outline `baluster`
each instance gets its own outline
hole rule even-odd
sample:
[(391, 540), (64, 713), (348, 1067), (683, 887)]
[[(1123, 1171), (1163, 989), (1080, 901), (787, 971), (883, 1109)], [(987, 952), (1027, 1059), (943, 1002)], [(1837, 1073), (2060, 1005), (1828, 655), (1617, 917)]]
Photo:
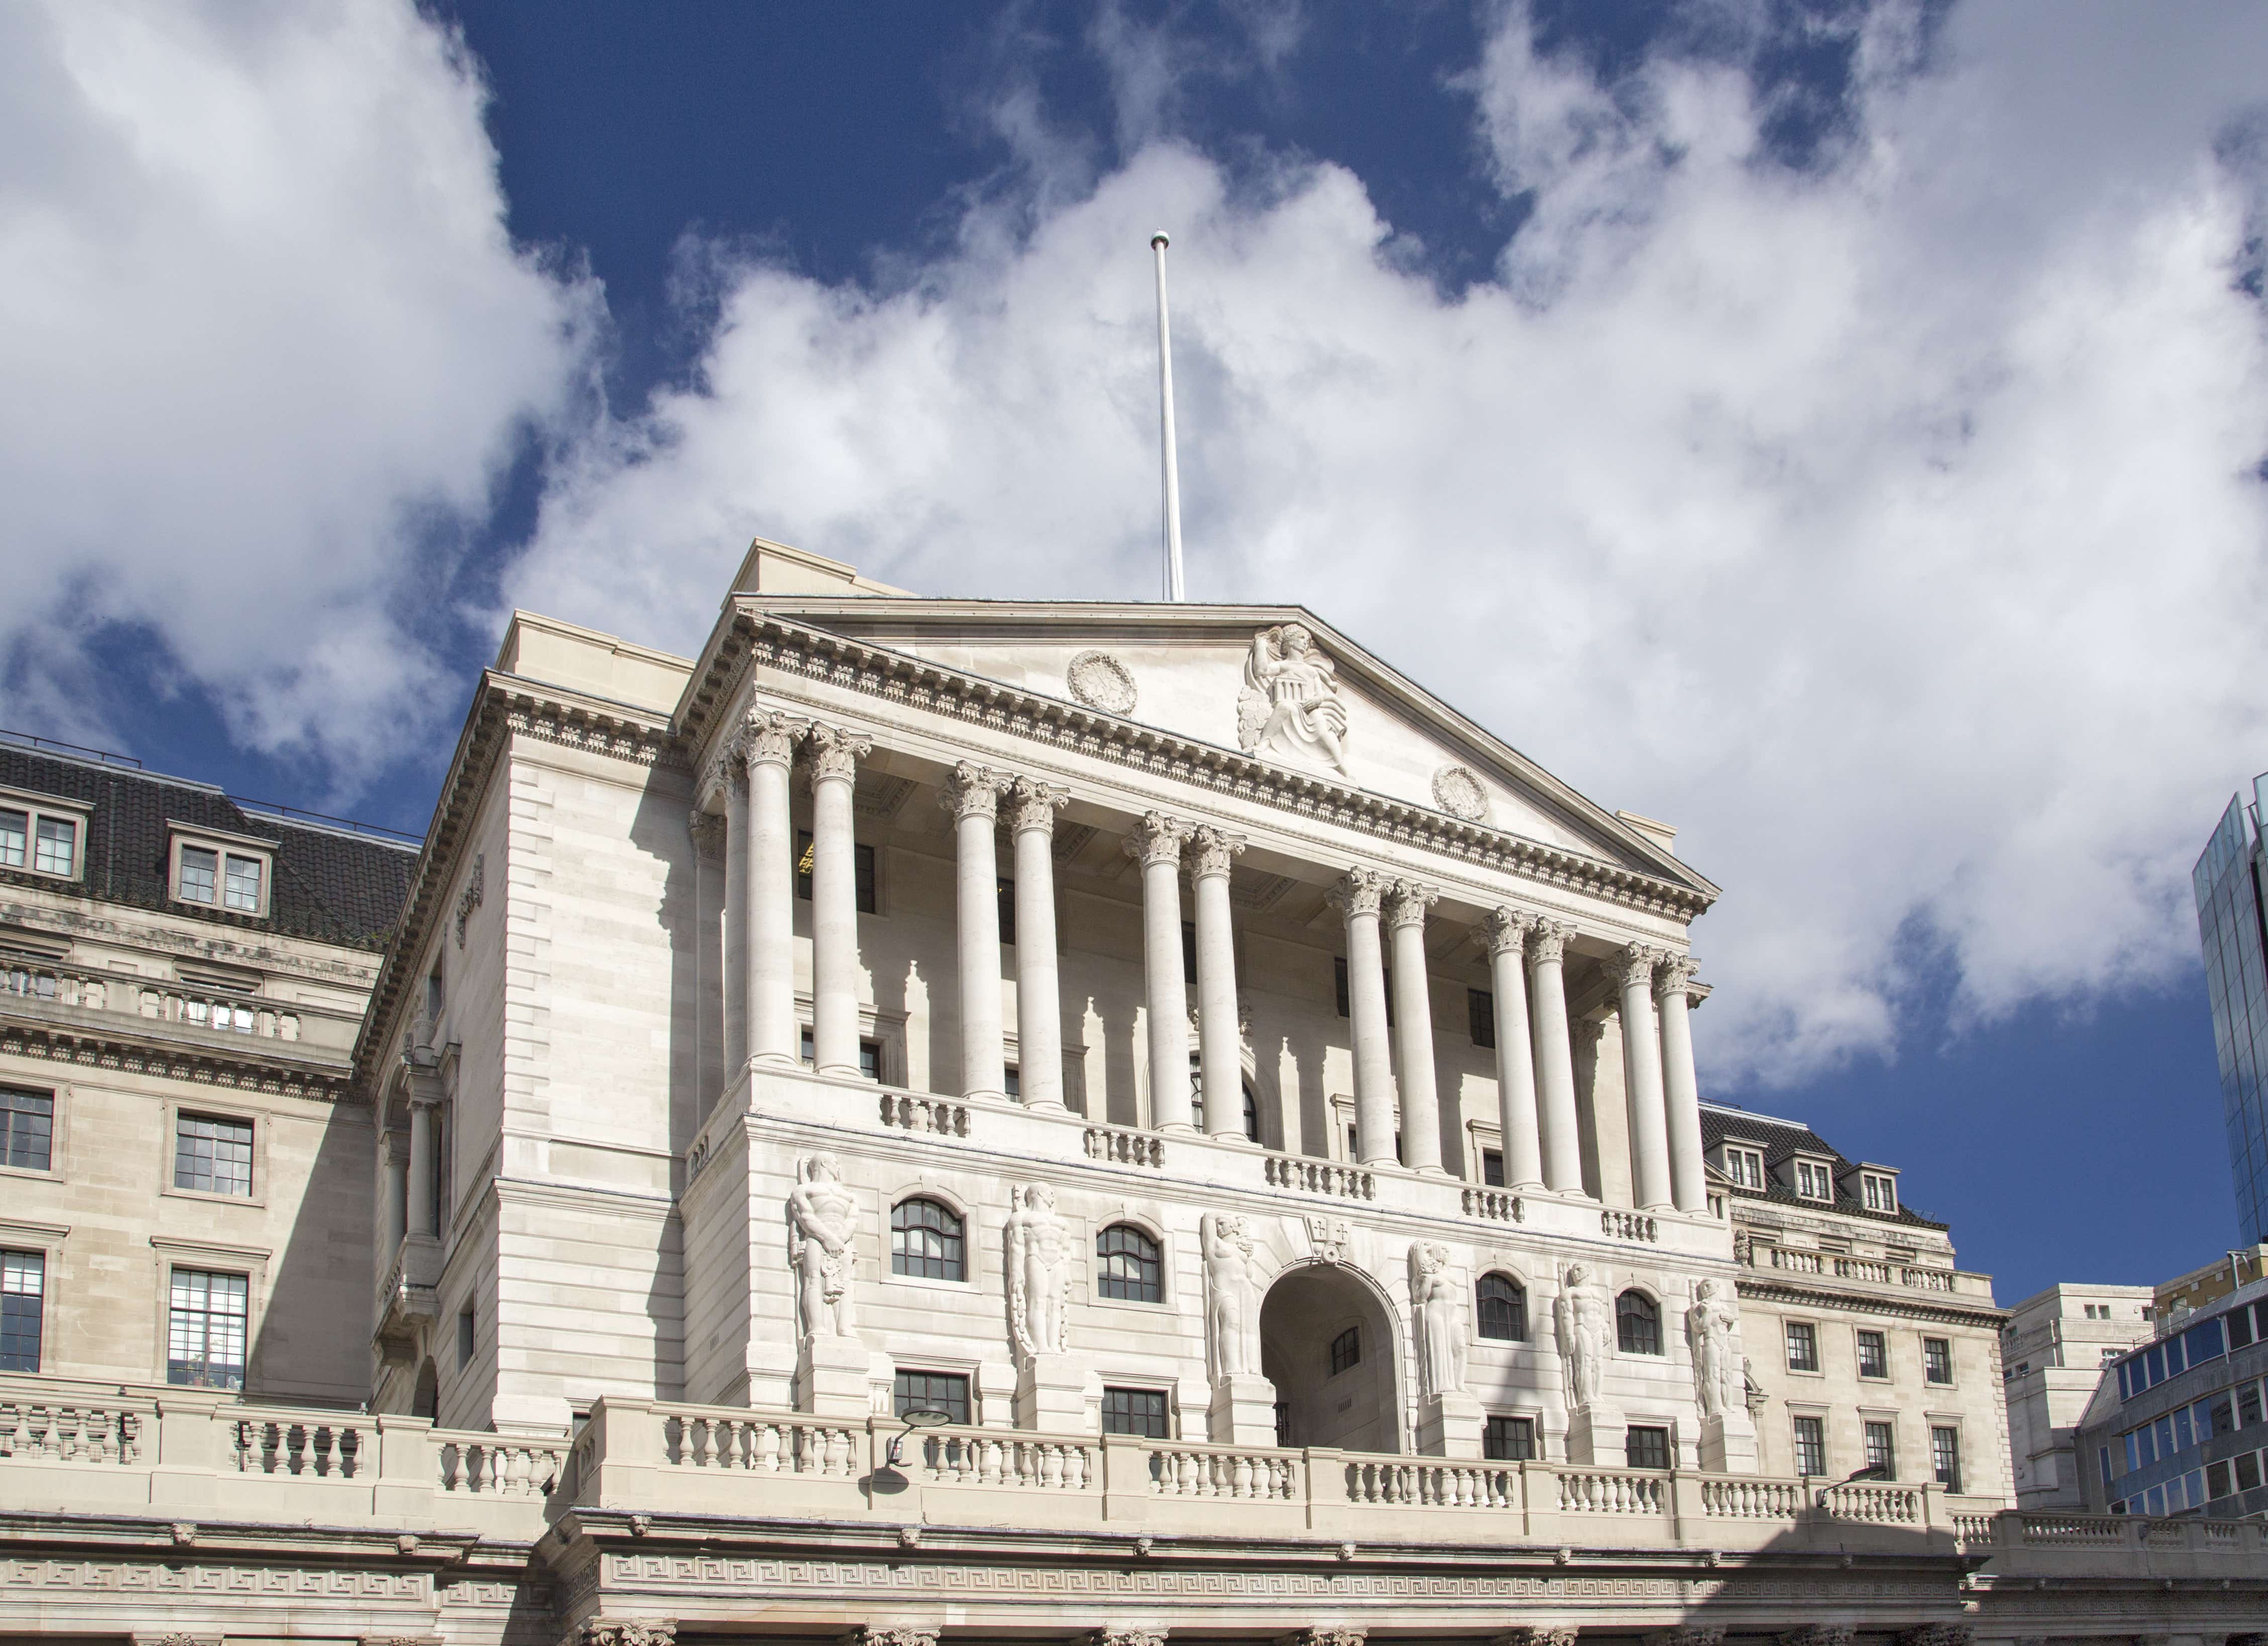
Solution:
[(778, 1473), (781, 1466), (781, 1430), (777, 1425), (764, 1422), (761, 1427), (756, 1438), (756, 1456), (754, 1466), (762, 1473)]
[(1230, 1495), (1235, 1499), (1244, 1500), (1254, 1496), (1252, 1459), (1247, 1455), (1239, 1452), (1231, 1461)]

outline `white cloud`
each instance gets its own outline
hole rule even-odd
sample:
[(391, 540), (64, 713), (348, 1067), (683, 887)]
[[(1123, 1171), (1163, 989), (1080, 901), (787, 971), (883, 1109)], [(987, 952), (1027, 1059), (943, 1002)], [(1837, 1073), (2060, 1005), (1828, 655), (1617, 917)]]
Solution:
[(159, 6), (56, 0), (0, 11), (0, 459), (8, 598), (0, 606), (0, 654), (16, 671), (19, 710), (86, 731), (85, 638), (107, 622), (147, 624), (223, 705), (239, 740), (268, 749), (317, 749), (351, 770), (457, 711), (426, 694), (438, 683), (431, 647), (452, 527), (486, 516), (491, 476), (527, 421), (552, 416), (571, 382), (594, 300), (579, 282), (547, 272), (507, 240), (477, 74), (439, 29), (388, 0)]
[(2257, 304), (2234, 286), (2256, 181), (2213, 161), (2213, 142), (2268, 62), (2257, 14), (2091, 12), (2082, 31), (2061, 6), (2023, 23), (2001, 7), (1959, 16), (1921, 72), (1912, 16), (1888, 9), (1869, 26), (1849, 139), (1801, 174), (1767, 162), (1741, 68), (1660, 54), (1616, 86), (1531, 51), (1522, 13), (1507, 11), (1469, 87), (1504, 188), (1536, 195), (1498, 279), (1452, 299), (1397, 266), (1359, 179), (1333, 166), (1289, 163), (1260, 182), (1160, 142), (1021, 231), (1014, 199), (971, 206), (960, 250), (893, 295), (826, 286), (761, 262), (738, 266), (699, 383), (586, 446), (558, 474), (514, 595), (658, 643), (696, 644), (740, 548), (758, 529), (935, 593), (1146, 596), (1155, 582), (1147, 232), (1173, 226), (1192, 594), (1310, 602), (1602, 801), (1675, 820), (1690, 857), (1728, 889), (1695, 935), (1720, 990), (1701, 1020), (1719, 1074), (1796, 1075), (1852, 1052), (1894, 1050), (1920, 953), (1951, 962), (1968, 1014), (2167, 977), (2195, 951), (2185, 872), (2232, 781), (2268, 757), (2256, 659), (2268, 619), (2259, 460), (2268, 442), (2268, 363)]

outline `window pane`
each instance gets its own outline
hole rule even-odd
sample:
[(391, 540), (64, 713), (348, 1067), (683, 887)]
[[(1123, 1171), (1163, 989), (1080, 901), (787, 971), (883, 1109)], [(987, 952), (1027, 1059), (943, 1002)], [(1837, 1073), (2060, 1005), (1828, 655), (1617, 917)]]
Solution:
[(1473, 1044), (1477, 1048), (1493, 1049), (1496, 1045), (1494, 1018), (1494, 996), (1492, 991), (1469, 989), (1469, 1033)]
[(1152, 1303), (1162, 1302), (1162, 1273), (1159, 1245), (1145, 1231), (1129, 1225), (1116, 1224), (1104, 1229), (1097, 1237), (1098, 1290), (1103, 1298)]
[(77, 825), (72, 820), (41, 817), (37, 822), (37, 840), (34, 867), (43, 872), (68, 876), (75, 872)]
[(1348, 1328), (1335, 1338), (1329, 1347), (1330, 1374), (1336, 1376), (1359, 1363), (1361, 1354), (1359, 1325)]
[(1817, 1371), (1819, 1367), (1815, 1328), (1808, 1323), (1787, 1322), (1786, 1326), (1787, 1361), (1790, 1370)]
[(1888, 1377), (1886, 1339), (1880, 1331), (1862, 1330), (1857, 1333), (1858, 1371), (1861, 1377)]
[(1167, 1397), (1163, 1391), (1117, 1388), (1105, 1388), (1101, 1410), (1103, 1433), (1163, 1439), (1168, 1437)]
[(998, 879), (998, 918), (1001, 943), (1012, 946), (1016, 942), (1014, 882), (1006, 876)]
[(181, 1113), (177, 1118), (177, 1139), (174, 1183), (176, 1187), (224, 1194), (250, 1195), (253, 1192), (253, 1126), (249, 1123)]
[(173, 1273), (168, 1334), (168, 1381), (172, 1384), (234, 1390), (243, 1387), (248, 1318), (248, 1284), (247, 1276), (177, 1269)]
[(1485, 1459), (1499, 1461), (1522, 1461), (1534, 1459), (1535, 1456), (1533, 1421), (1523, 1417), (1490, 1416), (1486, 1421), (1484, 1434), (1484, 1455)]
[(1923, 1342), (1926, 1379), (1932, 1384), (1950, 1384), (1953, 1380), (1950, 1345), (1948, 1340), (1934, 1338), (1924, 1338)]
[(183, 846), (180, 855), (180, 882), (178, 895), (183, 900), (210, 904), (215, 902), (218, 867), (217, 853), (208, 849)]
[(1792, 1420), (1796, 1465), (1799, 1475), (1811, 1477), (1825, 1475), (1826, 1472), (1822, 1420), (1814, 1417), (1798, 1416)]
[(1634, 1290), (1623, 1293), (1616, 1303), (1618, 1347), (1623, 1353), (1658, 1354), (1661, 1353), (1659, 1311), (1653, 1300)]
[(960, 1281), (965, 1279), (965, 1244), (961, 1219), (943, 1204), (925, 1199), (912, 1199), (901, 1203), (892, 1209), (892, 1273), (939, 1280)]
[(1527, 1339), (1524, 1289), (1505, 1275), (1491, 1273), (1484, 1275), (1476, 1285), (1476, 1310), (1479, 1335), (1484, 1338), (1516, 1341)]
[(30, 816), (26, 811), (0, 808), (0, 867), (21, 867), (26, 865)]
[(44, 1171), (52, 1166), (53, 1095), (0, 1088), (0, 1155), (8, 1166)]
[(44, 1255), (37, 1252), (0, 1251), (0, 1370), (34, 1372), (40, 1370)]
[(1634, 1425), (1626, 1429), (1626, 1452), (1628, 1467), (1648, 1469), (1666, 1469), (1669, 1467), (1668, 1432), (1665, 1428)]
[(875, 847), (869, 845), (854, 844), (854, 897), (857, 912), (872, 915), (878, 912)]
[(1953, 1428), (1939, 1428), (1932, 1429), (1933, 1463), (1937, 1481), (1949, 1492), (1961, 1493), (1959, 1443), (1958, 1432)]
[(226, 882), (225, 889), (225, 905), (231, 910), (255, 913), (260, 906), (261, 864), (259, 860), (230, 854), (226, 860)]
[(1505, 1184), (1504, 1155), (1500, 1150), (1483, 1150), (1482, 1155), (1483, 1177), (1484, 1186), (1503, 1187)]
[(967, 1375), (902, 1370), (895, 1373), (894, 1382), (894, 1408), (900, 1418), (913, 1410), (946, 1411), (957, 1425), (970, 1422), (968, 1381)]
[(1865, 1424), (1866, 1462), (1867, 1466), (1880, 1469), (1885, 1478), (1895, 1478), (1895, 1447), (1892, 1424), (1882, 1421), (1869, 1421)]
[(880, 1050), (878, 1041), (861, 1040), (858, 1049), (859, 1066), (862, 1074), (866, 1078), (879, 1082), (880, 1078)]

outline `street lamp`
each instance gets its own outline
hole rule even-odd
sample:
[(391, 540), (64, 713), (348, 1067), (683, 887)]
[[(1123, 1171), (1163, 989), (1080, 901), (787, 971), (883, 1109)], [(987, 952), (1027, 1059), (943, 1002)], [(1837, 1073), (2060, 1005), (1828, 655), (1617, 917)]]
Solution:
[(1861, 1481), (1883, 1480), (1889, 1478), (1890, 1472), (1888, 1465), (1877, 1463), (1870, 1465), (1845, 1477), (1842, 1480), (1830, 1483), (1817, 1489), (1815, 1498), (1815, 1508), (1824, 1509), (1827, 1494), (1843, 1486)]
[(910, 1435), (919, 1429), (950, 1424), (955, 1420), (953, 1413), (938, 1408), (914, 1407), (898, 1414), (907, 1427), (892, 1440), (884, 1465), (894, 1469), (901, 1465), (902, 1443)]

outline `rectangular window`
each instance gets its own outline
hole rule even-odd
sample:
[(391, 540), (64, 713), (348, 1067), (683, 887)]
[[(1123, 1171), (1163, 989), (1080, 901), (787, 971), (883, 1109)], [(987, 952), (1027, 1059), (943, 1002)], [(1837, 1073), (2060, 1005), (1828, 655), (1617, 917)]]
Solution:
[(1011, 878), (1002, 877), (997, 881), (998, 919), (1001, 943), (1012, 947), (1017, 941), (1016, 930), (1014, 882)]
[(1014, 1066), (1005, 1066), (1004, 1069), (1004, 1091), (1008, 1097), (1021, 1099), (1020, 1069)]
[(2239, 1308), (2226, 1317), (2231, 1350), (2249, 1347), (2255, 1340), (2250, 1310), (2247, 1308)]
[[(855, 907), (859, 913), (869, 914), (878, 913), (875, 846), (853, 842)], [(814, 838), (809, 830), (798, 830), (795, 867), (795, 887), (797, 898), (808, 902), (813, 897), (812, 874), (814, 854)]]
[(1484, 1183), (1485, 1186), (1502, 1187), (1505, 1184), (1504, 1155), (1500, 1150), (1484, 1149), (1481, 1155)]
[(1638, 1469), (1663, 1470), (1670, 1467), (1669, 1430), (1662, 1426), (1631, 1425), (1626, 1431), (1626, 1466)]
[(2242, 1454), (2235, 1461), (2235, 1483), (2239, 1491), (2257, 1489), (2262, 1482), (2259, 1468), (2259, 1452)]
[(2187, 1450), (2196, 1443), (2191, 1410), (2185, 1406), (2169, 1414), (2173, 1423), (2173, 1450), (2176, 1452)]
[(0, 867), (22, 868), (26, 864), (30, 826), (30, 813), (18, 809), (0, 808)]
[(2113, 1481), (2114, 1474), (2110, 1451), (2108, 1447), (2101, 1447), (2099, 1450), (2099, 1465), (2102, 1485), (2107, 1495)]
[(1196, 928), (1194, 923), (1184, 921), (1182, 926), (1182, 947), (1184, 979), (1193, 987), (1197, 978), (1197, 957)]
[(1535, 1459), (1533, 1419), (1491, 1414), (1486, 1421), (1484, 1432), (1484, 1456), (1486, 1460), (1505, 1461), (1523, 1461)]
[(2205, 1473), (2209, 1499), (2216, 1500), (2232, 1495), (2234, 1491), (2234, 1480), (2230, 1465), (2226, 1462), (2216, 1462), (2208, 1465)]
[(969, 1384), (968, 1375), (902, 1370), (895, 1373), (894, 1383), (894, 1410), (900, 1418), (915, 1410), (943, 1411), (950, 1414), (954, 1423), (965, 1425), (970, 1421)]
[(249, 1196), (253, 1192), (253, 1156), (254, 1128), (251, 1123), (182, 1113), (178, 1116), (174, 1181), (175, 1187), (208, 1192)]
[(1156, 1390), (1106, 1387), (1103, 1391), (1101, 1410), (1102, 1433), (1164, 1439), (1169, 1436), (1166, 1392)]
[(1802, 1198), (1825, 1201), (1833, 1199), (1832, 1175), (1827, 1166), (1807, 1161), (1797, 1161), (1796, 1165), (1797, 1193)]
[[(1334, 956), (1334, 978), (1336, 1013), (1342, 1018), (1351, 1018), (1349, 971), (1345, 956)], [(1394, 1008), (1390, 989), (1386, 996), (1386, 1020), (1389, 1028), (1394, 1024)]]
[(2158, 1454), (2153, 1425), (2144, 1424), (2132, 1437), (2137, 1443), (2137, 1466), (2146, 1466), (2156, 1461)]
[[(863, 1076), (879, 1082), (880, 1079), (880, 1048), (879, 1041), (862, 1039), (858, 1045), (859, 1067)], [(814, 1065), (815, 1057), (814, 1030), (808, 1024), (799, 1030), (799, 1055), (800, 1059), (806, 1066)], [(1016, 1089), (1012, 1085), (1008, 1089), (1012, 1096)]]
[(9, 1167), (45, 1171), (51, 1168), (54, 1098), (51, 1094), (0, 1087), (0, 1156)]
[(1863, 1329), (1856, 1333), (1858, 1375), (1862, 1377), (1886, 1378), (1889, 1376), (1885, 1334), (1881, 1331)]
[(1798, 1415), (1792, 1419), (1795, 1464), (1800, 1475), (1807, 1477), (1823, 1476), (1826, 1473), (1824, 1432), (1823, 1420), (1816, 1417)]
[(2198, 1404), (2198, 1419), (2201, 1439), (2232, 1432), (2235, 1427), (2230, 1391), (2225, 1391)]
[(1879, 1469), (1882, 1479), (1894, 1479), (1896, 1474), (1895, 1436), (1893, 1425), (1889, 1421), (1868, 1421), (1863, 1425), (1867, 1467)]
[(261, 861), (258, 859), (230, 853), (225, 859), (225, 906), (237, 912), (256, 913), (261, 907)]
[(2250, 1427), (2262, 1421), (2263, 1410), (2258, 1383), (2249, 1382), (2238, 1387), (2236, 1397), (2237, 1427)]
[(210, 849), (184, 845), (180, 852), (180, 881), (177, 895), (185, 901), (210, 904), (216, 902), (219, 853)]
[(1473, 1045), (1479, 1048), (1494, 1049), (1497, 1044), (1494, 1020), (1494, 996), (1491, 991), (1468, 988), (1469, 1030)]
[(1359, 1364), (1362, 1356), (1359, 1325), (1349, 1327), (1333, 1339), (1329, 1347), (1329, 1375), (1336, 1376)]
[(1820, 1370), (1815, 1328), (1809, 1323), (1789, 1321), (1785, 1324), (1787, 1364), (1790, 1370), (1813, 1372)]
[(2165, 1487), (2152, 1487), (2143, 1497), (2144, 1512), (2154, 1517), (2162, 1517), (2166, 1512)]
[(1949, 1493), (1959, 1495), (1962, 1490), (1958, 1430), (1952, 1428), (1933, 1428), (1931, 1431), (1932, 1459), (1935, 1480)]
[(248, 1283), (247, 1276), (176, 1268), (172, 1274), (168, 1341), (167, 1379), (173, 1384), (235, 1390), (243, 1388), (248, 1327)]
[(0, 1251), (0, 1371), (36, 1372), (40, 1369), (44, 1263), (42, 1252)]
[(1865, 1206), (1870, 1211), (1889, 1214), (1897, 1210), (1895, 1179), (1887, 1176), (1874, 1174), (1862, 1174), (1862, 1185)]
[(457, 1346), (460, 1369), (469, 1367), (475, 1356), (476, 1347), (476, 1318), (475, 1305), (468, 1302), (457, 1317)]
[(38, 819), (33, 867), (40, 872), (70, 877), (76, 873), (77, 829), (73, 820), (42, 816)]
[(1942, 1338), (1924, 1338), (1922, 1341), (1925, 1377), (1927, 1383), (1934, 1384), (1951, 1384), (1954, 1380), (1952, 1359), (1949, 1340)]
[(1727, 1175), (1734, 1185), (1760, 1191), (1764, 1187), (1763, 1157), (1760, 1151), (1747, 1148), (1727, 1148), (1725, 1151)]
[(2152, 1346), (2146, 1356), (2147, 1384), (2152, 1386), (2164, 1380), (2168, 1374), (2166, 1362), (2166, 1345), (2161, 1343)]

